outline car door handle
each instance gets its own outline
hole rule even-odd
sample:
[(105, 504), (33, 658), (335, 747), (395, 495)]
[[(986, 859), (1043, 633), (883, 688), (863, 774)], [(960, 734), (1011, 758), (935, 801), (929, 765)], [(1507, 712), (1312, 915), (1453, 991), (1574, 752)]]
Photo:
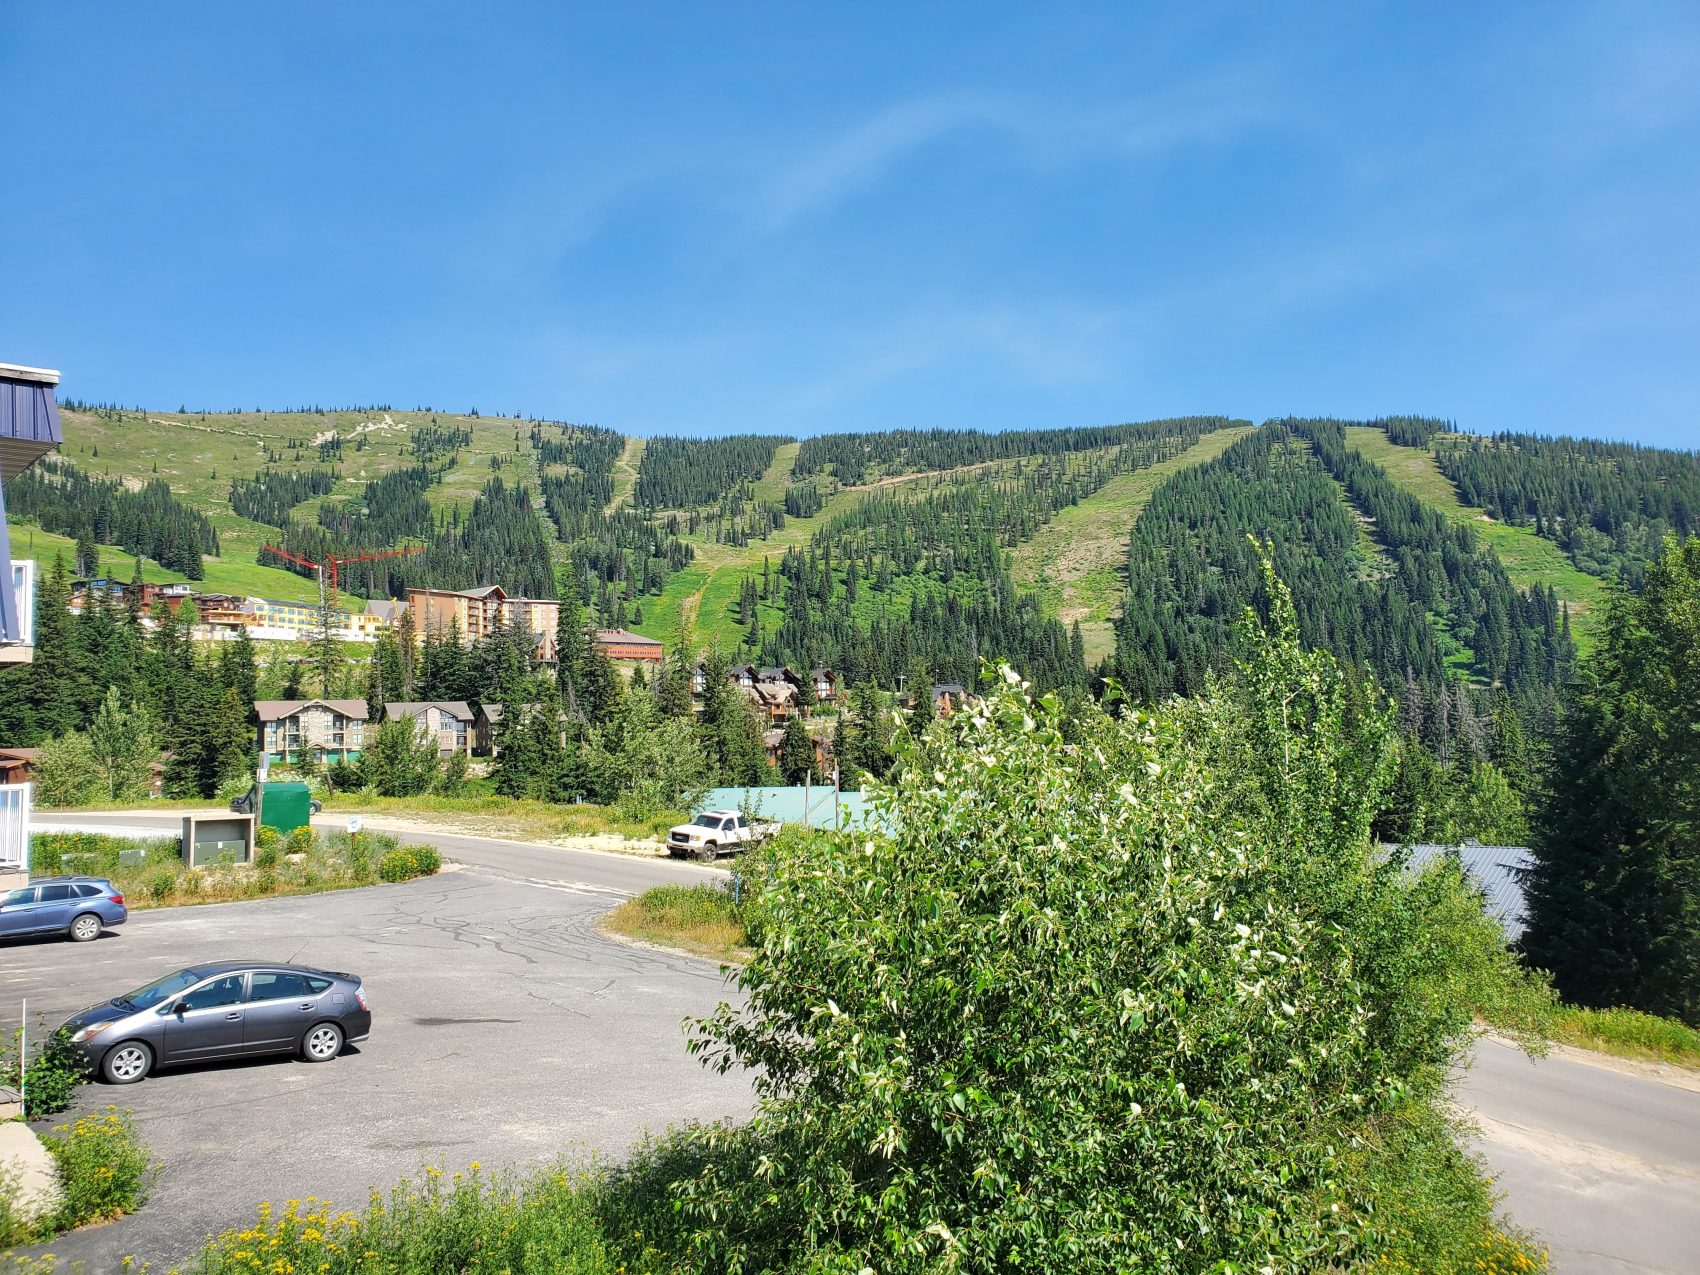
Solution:
[(310, 1012), (314, 1006), (313, 1002), (304, 1002), (298, 1007), (301, 1012)]
[(242, 1015), (237, 1012), (226, 1013), (225, 1019), (228, 1020), (241, 1021)]

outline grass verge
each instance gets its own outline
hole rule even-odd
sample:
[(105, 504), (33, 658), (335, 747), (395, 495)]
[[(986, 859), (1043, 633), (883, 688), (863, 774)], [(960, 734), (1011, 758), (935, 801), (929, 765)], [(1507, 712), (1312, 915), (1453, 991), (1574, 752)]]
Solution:
[(745, 911), (727, 890), (716, 886), (666, 886), (655, 887), (617, 907), (604, 921), (605, 928), (627, 937), (732, 964), (742, 963), (750, 957)]
[[(40, 876), (65, 872), (99, 876), (113, 881), (130, 910), (316, 893), (375, 884), (379, 881), (431, 874), (440, 866), (440, 857), (429, 847), (402, 847), (399, 838), (382, 832), (296, 836), (279, 844), (260, 844), (253, 864), (222, 864), (192, 869), (182, 861), (177, 838), (140, 842), (93, 833), (36, 833), (31, 840), (31, 873)], [(397, 854), (406, 854), (409, 871), (397, 877), (398, 868), (383, 866)]]
[(1552, 1026), (1552, 1039), (1565, 1044), (1628, 1059), (1659, 1062), (1700, 1070), (1700, 1032), (1677, 1021), (1625, 1008), (1595, 1010), (1564, 1006), (1555, 1011)]
[[(690, 817), (682, 812), (669, 811), (641, 821), (622, 818), (612, 807), (592, 804), (560, 805), (527, 799), (514, 799), (492, 794), (453, 796), (428, 795), (391, 798), (352, 793), (334, 795), (326, 804), (326, 813), (339, 814), (359, 813), (405, 819), (445, 816), (463, 816), (455, 830), (510, 839), (547, 841), (555, 838), (609, 835), (637, 841), (653, 841), (670, 827)], [(491, 825), (486, 828), (477, 826), (485, 820)]]

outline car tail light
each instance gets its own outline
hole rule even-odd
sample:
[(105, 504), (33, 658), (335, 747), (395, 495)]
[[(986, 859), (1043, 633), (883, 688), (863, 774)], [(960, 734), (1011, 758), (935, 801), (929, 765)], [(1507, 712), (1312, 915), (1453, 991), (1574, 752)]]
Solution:
[(355, 987), (355, 997), (361, 1009), (370, 1012), (370, 1007), (362, 986)]
[(107, 897), (109, 897), (109, 901), (115, 904), (123, 905), (125, 901), (123, 893), (114, 892)]

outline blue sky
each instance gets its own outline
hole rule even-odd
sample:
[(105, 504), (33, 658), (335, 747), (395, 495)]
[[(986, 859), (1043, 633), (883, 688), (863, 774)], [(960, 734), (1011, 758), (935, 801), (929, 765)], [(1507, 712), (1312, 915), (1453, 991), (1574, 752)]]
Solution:
[(1670, 4), (1207, 6), (347, 4), (128, 6), (0, 0), (0, 114), (9, 188), (0, 203), (8, 304), (0, 309), (0, 359), (62, 367), (66, 395), (168, 408), (387, 402), (585, 420), (636, 433), (1086, 424), (1180, 414), (1446, 414), (1470, 430), (1524, 429), (1700, 446), (1700, 5)]

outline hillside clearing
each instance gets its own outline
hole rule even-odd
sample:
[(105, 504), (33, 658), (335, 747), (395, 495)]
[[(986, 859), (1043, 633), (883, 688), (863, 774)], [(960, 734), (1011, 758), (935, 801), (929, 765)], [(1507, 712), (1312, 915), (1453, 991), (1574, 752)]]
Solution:
[(1465, 505), (1428, 450), (1394, 444), (1380, 428), (1356, 426), (1345, 428), (1348, 445), (1383, 468), (1393, 482), (1452, 520), (1470, 525), (1496, 552), (1513, 582), (1525, 590), (1538, 584), (1552, 588), (1560, 600), (1568, 605), (1573, 621), (1581, 622), (1573, 632), (1579, 651), (1585, 652), (1591, 644), (1589, 617), (1599, 612), (1606, 595), (1606, 583), (1577, 569), (1559, 547), (1529, 529), (1498, 522), (1480, 509)]
[(1158, 486), (1173, 473), (1214, 459), (1253, 428), (1247, 424), (1214, 431), (1180, 454), (1151, 467), (1118, 476), (1078, 504), (1061, 510), (1032, 538), (1012, 551), (1012, 572), (1016, 583), (1040, 591), (1048, 608), (1066, 624), (1080, 620), (1089, 665), (1109, 654), (1115, 645), (1111, 622), (1119, 606), (1125, 581), (1128, 533)]

